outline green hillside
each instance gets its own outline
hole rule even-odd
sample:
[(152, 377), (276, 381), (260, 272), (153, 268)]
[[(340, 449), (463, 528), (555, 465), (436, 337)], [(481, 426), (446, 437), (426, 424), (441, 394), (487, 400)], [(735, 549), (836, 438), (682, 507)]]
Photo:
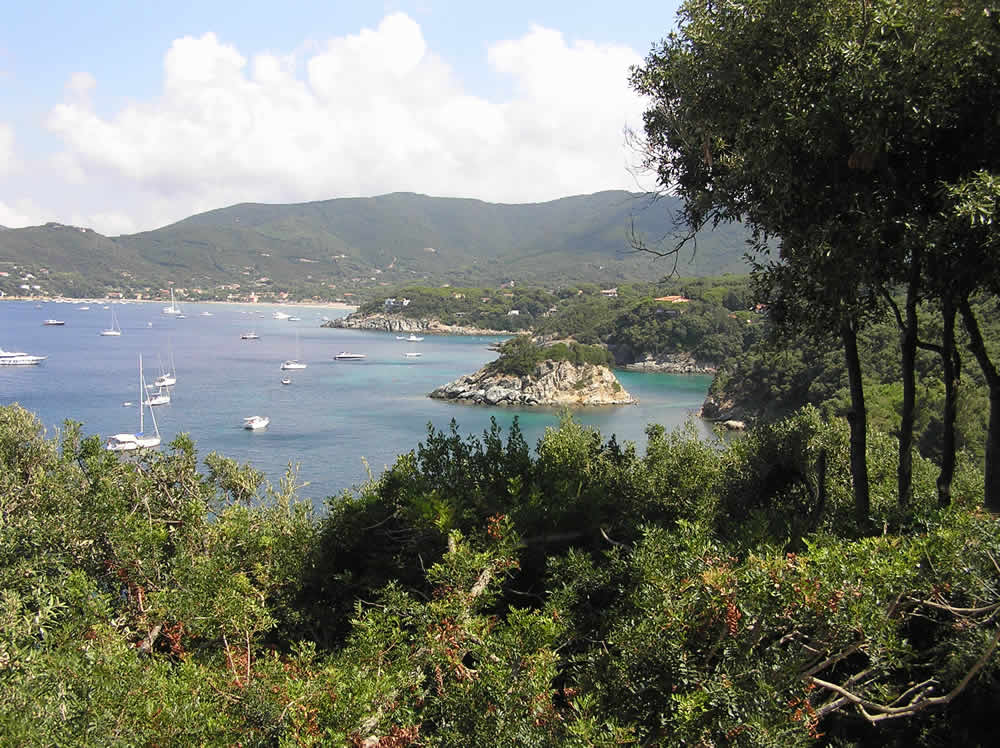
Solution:
[[(163, 287), (167, 283), (208, 288), (225, 283), (290, 290), (300, 295), (332, 296), (405, 283), (493, 284), (508, 280), (559, 283), (589, 281), (604, 284), (662, 276), (673, 268), (672, 263), (630, 250), (631, 227), (650, 245), (669, 246), (674, 240), (671, 219), (677, 203), (668, 199), (653, 202), (647, 195), (610, 191), (534, 204), (496, 204), (475, 200), (397, 193), (371, 198), (349, 198), (288, 205), (241, 204), (200, 214), (154, 231), (109, 238), (88, 230), (54, 224), (0, 232), (0, 263), (32, 267), (42, 262), (54, 273), (79, 272), (88, 281), (115, 289), (130, 277), (137, 286)], [(685, 250), (679, 271), (687, 277), (743, 271), (744, 230), (732, 225), (699, 235), (696, 254)]]

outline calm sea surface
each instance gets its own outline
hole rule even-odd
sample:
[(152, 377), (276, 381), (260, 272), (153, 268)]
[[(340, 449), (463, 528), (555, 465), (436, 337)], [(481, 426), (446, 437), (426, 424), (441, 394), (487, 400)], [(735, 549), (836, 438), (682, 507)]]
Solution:
[[(530, 446), (559, 418), (553, 412), (461, 405), (429, 399), (426, 394), (438, 386), (473, 371), (497, 355), (487, 347), (499, 338), (426, 336), (419, 344), (399, 341), (394, 334), (320, 328), (321, 318), (345, 315), (343, 310), (283, 308), (301, 321), (275, 320), (270, 315), (278, 307), (218, 304), (185, 304), (183, 320), (160, 314), (161, 304), (92, 304), (42, 303), (0, 301), (0, 349), (49, 356), (40, 366), (0, 367), (0, 404), (18, 403), (37, 414), (52, 436), (65, 419), (83, 422), (84, 433), (104, 435), (138, 430), (138, 355), (142, 354), (145, 379), (151, 383), (174, 360), (178, 379), (170, 404), (154, 409), (164, 444), (182, 431), (192, 436), (201, 455), (214, 451), (260, 468), (275, 484), (290, 463), (299, 465), (300, 496), (311, 497), (316, 504), (367, 479), (366, 461), (375, 475), (426, 438), (428, 422), (443, 430), (455, 418), (461, 435), (481, 435), (494, 416), (505, 429), (516, 416)], [(641, 401), (638, 405), (579, 411), (575, 418), (600, 430), (605, 440), (613, 434), (644, 449), (646, 424), (661, 423), (669, 430), (681, 425), (701, 406), (711, 377), (617, 372), (622, 385)], [(280, 362), (295, 357), (308, 363), (308, 369), (288, 372), (294, 383), (282, 386)], [(240, 428), (244, 416), (268, 415), (272, 422), (266, 430), (253, 432)], [(342, 350), (367, 354), (365, 361), (337, 362), (331, 357)], [(97, 333), (110, 326), (113, 308), (124, 334), (105, 338)], [(47, 318), (66, 320), (63, 327), (41, 326)], [(245, 342), (239, 335), (254, 330), (261, 339)], [(405, 351), (420, 351), (420, 358), (403, 358)], [(146, 408), (146, 432), (152, 432)], [(698, 421), (701, 434), (709, 429)]]

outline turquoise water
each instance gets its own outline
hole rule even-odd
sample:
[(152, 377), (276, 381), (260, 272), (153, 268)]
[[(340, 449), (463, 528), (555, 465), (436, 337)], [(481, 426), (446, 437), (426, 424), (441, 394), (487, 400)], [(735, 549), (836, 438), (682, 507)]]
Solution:
[[(472, 406), (432, 400), (425, 393), (479, 367), (497, 355), (487, 347), (499, 338), (426, 336), (422, 343), (399, 342), (394, 334), (320, 328), (322, 316), (343, 316), (343, 310), (286, 309), (302, 321), (273, 320), (270, 306), (184, 304), (185, 320), (160, 315), (161, 304), (113, 304), (123, 335), (104, 338), (97, 333), (110, 325), (111, 312), (94, 303), (84, 312), (75, 304), (0, 301), (0, 347), (49, 357), (38, 367), (0, 367), (0, 404), (18, 403), (36, 413), (51, 434), (66, 419), (83, 422), (84, 433), (106, 435), (138, 429), (138, 413), (133, 404), (138, 400), (138, 355), (142, 353), (145, 378), (151, 383), (173, 356), (178, 379), (170, 404), (155, 409), (164, 444), (182, 431), (192, 435), (201, 455), (214, 451), (258, 467), (275, 484), (289, 464), (299, 464), (300, 494), (317, 502), (367, 480), (366, 462), (375, 475), (426, 437), (428, 422), (443, 430), (455, 418), (461, 434), (481, 435), (493, 417), (506, 428), (516, 415), (531, 446), (559, 419), (555, 412)], [(659, 423), (670, 429), (680, 426), (701, 406), (711, 377), (617, 372), (622, 385), (641, 401), (638, 405), (577, 411), (576, 419), (599, 429), (605, 439), (631, 440), (644, 449), (646, 424)], [(268, 415), (272, 422), (265, 431), (250, 432), (240, 427), (244, 416)], [(304, 371), (280, 372), (281, 361), (298, 357), (309, 364)], [(331, 358), (341, 350), (367, 354), (365, 361), (337, 362)], [(64, 319), (65, 327), (42, 327), (46, 318)], [(261, 339), (244, 342), (240, 334), (255, 329)], [(420, 358), (403, 358), (404, 351), (421, 351)], [(293, 379), (291, 386), (279, 383), (285, 373)], [(695, 421), (700, 433), (709, 433), (703, 422)]]

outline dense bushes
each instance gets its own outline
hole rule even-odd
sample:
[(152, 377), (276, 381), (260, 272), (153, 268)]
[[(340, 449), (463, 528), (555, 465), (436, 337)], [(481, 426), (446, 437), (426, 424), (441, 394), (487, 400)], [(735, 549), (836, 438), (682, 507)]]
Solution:
[(500, 345), (500, 356), (486, 367), (493, 373), (520, 376), (527, 376), (533, 373), (538, 364), (544, 361), (569, 361), (577, 365), (586, 364), (609, 366), (614, 364), (613, 358), (604, 347), (572, 343), (568, 344), (562, 343), (546, 346), (534, 344), (527, 336), (518, 336), (507, 341)]
[(811, 744), (823, 733), (838, 744), (934, 745), (958, 734), (966, 744), (984, 743), (997, 697), (997, 581), (1000, 540), (996, 519), (973, 509), (982, 476), (965, 460), (955, 479), (955, 506), (944, 512), (933, 507), (933, 466), (917, 460), (915, 502), (904, 514), (892, 495), (895, 441), (871, 434), (873, 534), (850, 515), (844, 431), (810, 410), (724, 446), (650, 426), (645, 454), (565, 418), (531, 450), (515, 425), (506, 436), (496, 425), (479, 437), (436, 431), (358, 493), (331, 499), (326, 516), (316, 517), (285, 488), (270, 489), (251, 468), (211, 455), (201, 476), (193, 445), (183, 436), (162, 452), (119, 460), (70, 424), (59, 443), (44, 439), (36, 419), (15, 406), (0, 411), (0, 740), (10, 744), (429, 745)]

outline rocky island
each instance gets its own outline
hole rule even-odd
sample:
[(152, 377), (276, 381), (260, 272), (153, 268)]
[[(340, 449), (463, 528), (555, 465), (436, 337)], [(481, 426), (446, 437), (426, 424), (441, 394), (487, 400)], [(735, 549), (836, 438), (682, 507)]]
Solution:
[(365, 314), (356, 312), (345, 317), (329, 320), (323, 323), (321, 327), (402, 333), (420, 333), (450, 335), (512, 335), (517, 333), (509, 330), (486, 328), (473, 325), (448, 325), (433, 317), (406, 317), (396, 314), (372, 313)]
[(463, 376), (434, 390), (428, 395), (433, 398), (488, 405), (571, 407), (632, 404), (637, 402), (620, 384), (606, 362), (607, 351), (596, 347), (561, 344), (545, 348), (532, 343), (525, 337), (517, 337), (500, 346), (501, 357), (472, 374)]

